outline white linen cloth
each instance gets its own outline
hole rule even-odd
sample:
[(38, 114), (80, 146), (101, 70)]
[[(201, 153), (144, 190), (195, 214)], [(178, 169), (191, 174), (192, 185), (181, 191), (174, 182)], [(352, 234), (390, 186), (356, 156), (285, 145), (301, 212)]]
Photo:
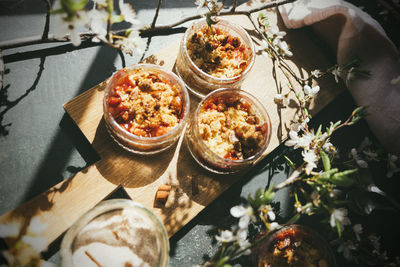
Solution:
[(286, 28), (299, 28), (310, 24), (316, 32), (324, 38), (337, 53), (337, 61), (339, 65), (344, 65), (356, 57), (361, 59), (361, 68), (371, 71), (371, 78), (357, 78), (347, 83), (346, 77), (342, 77), (356, 102), (360, 106), (367, 106), (369, 115), (366, 119), (370, 128), (387, 151), (400, 155), (400, 82), (393, 84), (392, 80), (400, 76), (400, 62), (398, 50), (385, 33), (379, 23), (360, 9), (349, 3), (339, 0), (300, 0), (278, 7)]

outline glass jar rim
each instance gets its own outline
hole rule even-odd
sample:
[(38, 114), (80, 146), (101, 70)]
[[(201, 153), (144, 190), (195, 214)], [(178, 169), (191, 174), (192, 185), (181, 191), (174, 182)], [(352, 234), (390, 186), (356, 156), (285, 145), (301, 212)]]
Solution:
[(263, 145), (257, 153), (247, 158), (243, 159), (233, 160), (224, 158), (220, 156), (213, 151), (199, 138), (198, 139), (199, 141), (197, 145), (200, 145), (202, 149), (211, 154), (220, 160), (233, 165), (238, 165), (249, 162), (257, 158), (262, 155), (265, 151), (269, 144), (272, 131), (271, 121), (268, 113), (266, 109), (257, 98), (250, 93), (246, 91), (240, 89), (230, 88), (221, 88), (211, 92), (202, 99), (198, 105), (195, 111), (194, 116), (194, 131), (197, 136), (199, 134), (198, 121), (198, 116), (203, 105), (206, 101), (210, 99), (213, 95), (221, 92), (225, 92), (227, 93), (231, 92), (236, 94), (239, 96), (243, 96), (249, 99), (252, 107), (256, 106), (255, 109), (259, 111), (263, 116), (268, 127), (267, 133)]
[(202, 70), (194, 63), (190, 57), (186, 46), (189, 36), (189, 30), (199, 25), (207, 23), (205, 18), (195, 21), (185, 32), (182, 43), (183, 42), (182, 46), (184, 55), (189, 61), (191, 65), (189, 67), (193, 68), (200, 73), (209, 79), (218, 82), (224, 82), (226, 83), (233, 82), (239, 79), (243, 76), (246, 76), (251, 69), (254, 64), (255, 58), (255, 47), (249, 34), (239, 25), (228, 21), (223, 19), (218, 19), (217, 25), (220, 23), (232, 27), (236, 31), (243, 34), (245, 38), (249, 40), (248, 44), (251, 51), (251, 56), (250, 63), (245, 70), (238, 75), (228, 78), (221, 78), (213, 76), (207, 73)]
[(69, 267), (72, 262), (66, 260), (67, 257), (72, 257), (72, 253), (70, 250), (70, 246), (73, 244), (75, 236), (79, 233), (79, 231), (94, 219), (98, 216), (107, 212), (113, 211), (126, 208), (126, 207), (138, 209), (145, 212), (153, 222), (155, 227), (159, 228), (161, 231), (163, 241), (161, 245), (165, 248), (165, 262), (163, 262), (167, 267), (169, 259), (169, 242), (168, 235), (164, 226), (151, 210), (139, 203), (129, 199), (110, 199), (108, 200), (104, 200), (81, 216), (68, 230), (65, 235), (62, 241), (61, 246), (60, 252), (62, 257), (62, 267), (65, 263)]
[[(105, 116), (110, 119), (111, 127), (119, 129), (122, 132), (132, 141), (136, 140), (141, 141), (146, 141), (151, 143), (155, 143), (163, 140), (175, 135), (185, 125), (190, 109), (190, 101), (189, 94), (183, 81), (173, 72), (154, 64), (139, 63), (124, 68), (115, 72), (108, 82), (106, 86), (105, 92), (106, 94), (103, 99), (103, 111)], [(166, 74), (172, 76), (174, 80), (178, 82), (180, 89), (184, 97), (184, 103), (183, 107), (184, 109), (184, 113), (177, 125), (168, 132), (160, 136), (150, 137), (145, 137), (136, 135), (128, 131), (122, 127), (116, 122), (114, 118), (109, 112), (107, 101), (112, 81), (112, 80), (116, 74), (124, 70), (134, 70), (142, 68), (145, 70), (155, 70), (163, 74)]]

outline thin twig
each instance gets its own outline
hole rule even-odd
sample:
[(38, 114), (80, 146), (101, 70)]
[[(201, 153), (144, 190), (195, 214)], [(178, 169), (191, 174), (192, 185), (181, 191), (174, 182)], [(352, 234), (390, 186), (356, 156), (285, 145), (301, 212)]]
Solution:
[[(273, 58), (277, 63), (278, 67), (284, 75), (288, 81), (290, 85), (289, 87), (291, 91), (295, 94), (296, 98), (298, 98), (299, 102), (300, 109), (303, 119), (307, 119), (307, 115), (304, 112), (304, 108), (303, 102), (297, 97), (297, 93), (294, 88), (295, 88), (294, 84), (291, 78), (287, 72), (286, 71), (290, 72), (290, 75), (292, 75), (300, 85), (304, 85), (302, 83), (302, 79), (298, 77), (297, 76), (291, 69), (283, 59), (281, 59), (278, 53), (270, 42), (270, 40), (266, 37), (264, 33), (253, 20), (251, 16), (251, 14), (247, 15), (247, 16), (253, 26), (256, 30), (262, 37), (267, 43), (270, 51), (272, 51), (272, 54)], [(308, 131), (308, 127), (306, 123), (305, 128), (305, 130)], [(260, 22), (259, 20), (259, 24), (261, 24)]]
[(44, 2), (46, 6), (46, 19), (44, 28), (42, 36), (42, 40), (47, 40), (48, 38), (50, 23), (50, 17), (51, 5), (50, 0), (44, 0)]
[(237, 5), (237, 0), (234, 0), (233, 5), (231, 9), (231, 12), (235, 12)]
[(295, 170), (293, 172), (287, 179), (276, 186), (275, 185), (274, 190), (275, 192), (289, 185), (294, 183), (295, 182), (301, 177), (300, 174), (302, 173), (303, 165), (301, 166)]
[(158, 3), (158, 4), (155, 15), (154, 16), (151, 26), (152, 30), (154, 28), (157, 20), (160, 8), (161, 8), (162, 0), (159, 0)]
[(102, 267), (102, 266), (90, 253), (86, 250), (85, 249), (85, 253), (98, 267)]
[(0, 48), (0, 89), (4, 88), (3, 87), (3, 83), (4, 69), (4, 63), (2, 54), (2, 50)]
[[(31, 37), (12, 40), (8, 41), (0, 42), (0, 49), (8, 49), (31, 45), (47, 43), (64, 42), (70, 42), (69, 34), (62, 37), (55, 37), (50, 34), (46, 40), (42, 40), (42, 37), (35, 36)], [(140, 30), (140, 36), (153, 36), (166, 31), (171, 30), (180, 25), (186, 22), (199, 19), (203, 16), (199, 15), (195, 15), (193, 16), (189, 16), (178, 21), (174, 23), (160, 26), (156, 26), (153, 28), (149, 27)], [(282, 0), (266, 4), (257, 8), (250, 9), (247, 11), (237, 11), (233, 12), (229, 11), (221, 12), (219, 16), (244, 15), (248, 15), (262, 10), (276, 7), (284, 4), (293, 2), (298, 0)], [(80, 33), (81, 40), (86, 40), (91, 39), (97, 35), (91, 32)], [(111, 31), (112, 35), (124, 35), (128, 28), (115, 31)]]

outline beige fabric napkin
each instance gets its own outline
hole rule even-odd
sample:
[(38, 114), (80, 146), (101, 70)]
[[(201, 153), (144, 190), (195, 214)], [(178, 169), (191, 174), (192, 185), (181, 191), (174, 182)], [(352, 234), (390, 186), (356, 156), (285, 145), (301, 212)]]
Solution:
[(337, 61), (339, 65), (343, 65), (356, 57), (361, 58), (361, 68), (368, 70), (373, 74), (370, 78), (357, 78), (347, 83), (346, 77), (342, 77), (358, 105), (367, 106), (370, 114), (366, 119), (372, 131), (388, 151), (400, 155), (400, 81), (395, 82), (400, 73), (400, 62), (399, 53), (397, 49), (387, 36), (379, 23), (360, 9), (349, 3), (339, 0), (300, 0), (279, 7), (279, 11), (287, 28), (298, 28), (308, 25), (312, 25), (313, 29), (325, 39), (337, 53)]

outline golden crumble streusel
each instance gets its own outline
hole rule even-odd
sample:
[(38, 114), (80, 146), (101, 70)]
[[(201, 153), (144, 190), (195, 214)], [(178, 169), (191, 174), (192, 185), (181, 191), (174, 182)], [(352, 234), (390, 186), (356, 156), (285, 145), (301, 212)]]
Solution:
[(209, 100), (203, 104), (200, 111), (198, 120), (199, 132), (204, 143), (215, 153), (219, 156), (227, 159), (234, 160), (244, 159), (252, 156), (259, 150), (265, 141), (266, 130), (267, 125), (260, 122), (259, 117), (255, 115), (252, 111), (250, 104), (241, 99), (234, 97), (230, 98), (220, 97)]
[(250, 61), (250, 57), (244, 44), (239, 37), (235, 37), (220, 29), (216, 26), (209, 27), (207, 26), (201, 28), (191, 36), (186, 44), (189, 56), (196, 66), (208, 74), (218, 78), (230, 78), (235, 77), (242, 73), (248, 66)]
[(139, 69), (132, 71), (127, 71), (127, 75), (123, 75), (116, 83), (112, 89), (108, 101), (109, 109), (111, 114), (119, 125), (133, 134), (145, 137), (151, 137), (160, 136), (167, 133), (178, 124), (183, 113), (183, 108), (182, 99), (177, 86), (173, 85), (169, 80), (156, 71)]

